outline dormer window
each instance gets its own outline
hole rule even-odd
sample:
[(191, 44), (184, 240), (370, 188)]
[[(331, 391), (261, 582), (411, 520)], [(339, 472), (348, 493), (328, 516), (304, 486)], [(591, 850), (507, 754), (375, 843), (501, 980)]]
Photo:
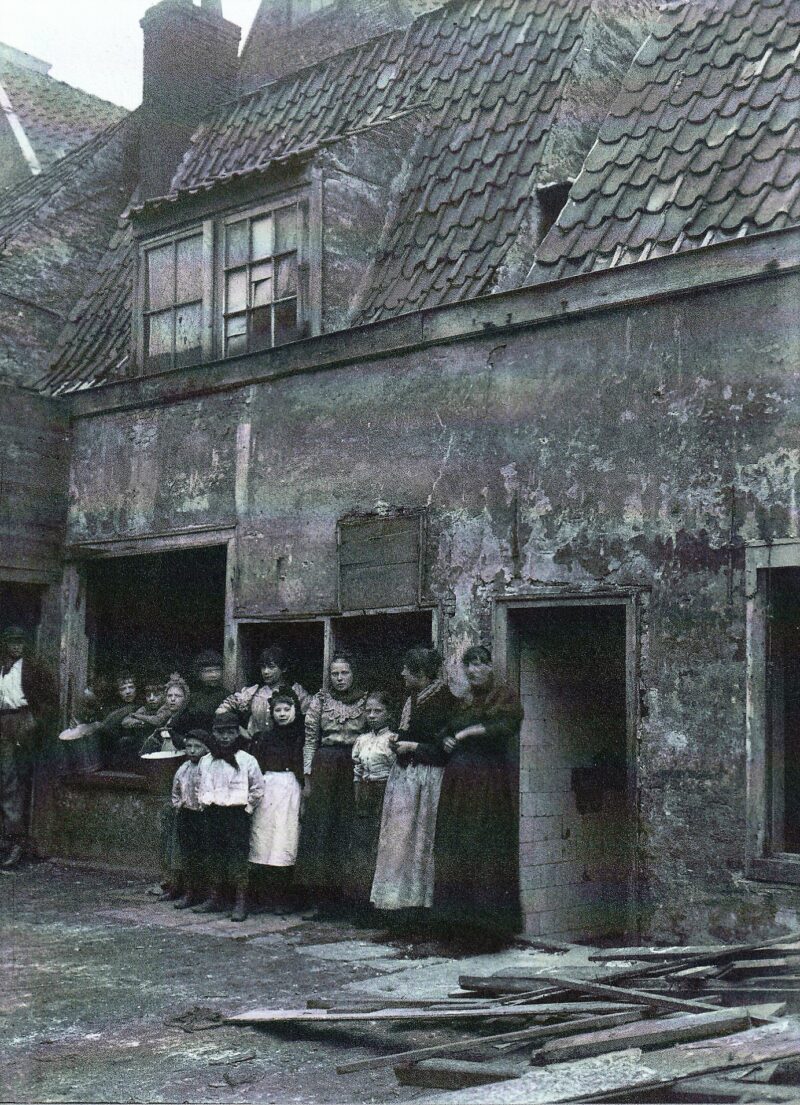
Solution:
[(203, 308), (203, 230), (167, 240), (146, 249), (144, 259), (145, 280), (144, 297), (144, 363), (146, 372), (157, 372), (194, 364), (202, 359)]
[(257, 207), (204, 220), (201, 225), (144, 243), (141, 248), (139, 294), (135, 323), (138, 333), (139, 363), (147, 374), (177, 369), (217, 358), (226, 358), (265, 350), (295, 341), (309, 332), (308, 204), (304, 194), (296, 194)]
[(299, 205), (294, 203), (242, 217), (236, 216), (225, 221), (224, 232), (224, 357), (266, 349), (295, 340), (299, 333), (298, 321), (301, 317), (298, 272), (298, 250), (302, 218)]

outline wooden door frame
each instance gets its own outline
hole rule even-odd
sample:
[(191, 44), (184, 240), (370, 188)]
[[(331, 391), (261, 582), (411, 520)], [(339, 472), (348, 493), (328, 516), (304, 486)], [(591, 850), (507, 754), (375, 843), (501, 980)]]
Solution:
[(61, 658), (62, 720), (64, 724), (73, 711), (86, 681), (89, 655), (89, 642), (86, 632), (87, 568), (90, 563), (122, 557), (186, 551), (191, 549), (224, 546), (226, 550), (224, 635), (224, 684), (231, 691), (236, 687), (239, 663), (237, 630), (234, 614), (235, 588), (237, 573), (236, 534), (235, 526), (222, 527), (199, 527), (171, 533), (124, 537), (73, 543), (67, 546), (67, 556), (62, 579), (62, 609), (64, 613), (61, 642)]
[(519, 634), (513, 615), (514, 611), (537, 610), (550, 608), (615, 606), (623, 608), (625, 613), (626, 755), (627, 768), (626, 791), (626, 804), (631, 833), (627, 896), (626, 937), (633, 941), (639, 939), (641, 927), (640, 882), (639, 864), (641, 823), (639, 810), (638, 755), (641, 736), (641, 709), (642, 657), (647, 654), (645, 614), (649, 596), (645, 588), (587, 591), (543, 590), (530, 593), (496, 597), (493, 604), (493, 659), (496, 677), (518, 688), (520, 676)]

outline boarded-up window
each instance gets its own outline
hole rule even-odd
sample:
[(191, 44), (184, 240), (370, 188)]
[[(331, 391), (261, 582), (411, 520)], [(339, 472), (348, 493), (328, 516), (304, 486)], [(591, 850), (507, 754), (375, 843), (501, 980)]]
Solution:
[(416, 606), (420, 598), (422, 519), (420, 515), (398, 517), (372, 517), (341, 521), (339, 528), (339, 607), (344, 611), (389, 609)]

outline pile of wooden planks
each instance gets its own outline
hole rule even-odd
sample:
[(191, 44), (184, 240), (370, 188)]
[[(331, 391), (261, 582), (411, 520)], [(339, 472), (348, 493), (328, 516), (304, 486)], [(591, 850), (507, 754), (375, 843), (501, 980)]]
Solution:
[(626, 948), (595, 951), (581, 970), (547, 970), (525, 975), (460, 976), (458, 990), (441, 999), (385, 1002), (366, 999), (344, 1003), (318, 1001), (301, 1010), (255, 1009), (228, 1017), (231, 1023), (265, 1026), (363, 1022), (420, 1028), (426, 1025), (462, 1028), (469, 1034), (446, 1043), (354, 1060), (337, 1066), (340, 1075), (391, 1066), (400, 1084), (454, 1092), (441, 1101), (554, 1101), (597, 1100), (647, 1088), (650, 1093), (680, 1082), (683, 1101), (797, 1101), (800, 1090), (765, 1083), (778, 1061), (800, 1055), (800, 1021), (782, 1017), (794, 993), (800, 1008), (800, 933), (759, 944), (688, 948)]

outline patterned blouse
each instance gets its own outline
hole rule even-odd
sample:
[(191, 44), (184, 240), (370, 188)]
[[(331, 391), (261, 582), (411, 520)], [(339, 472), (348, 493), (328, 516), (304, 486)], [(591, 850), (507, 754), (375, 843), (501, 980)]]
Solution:
[[(274, 689), (267, 685), (256, 685), (244, 688), (227, 697), (216, 710), (217, 713), (231, 711), (241, 715), (248, 715), (247, 732), (251, 737), (258, 732), (269, 732), (273, 728), (270, 710), (270, 702), (273, 695), (279, 688)], [(291, 687), (300, 702), (301, 710), (305, 710), (311, 698), (301, 685), (296, 683)]]
[(378, 731), (363, 733), (358, 736), (353, 747), (354, 780), (369, 782), (386, 780), (395, 762), (396, 757), (392, 742), (397, 737), (387, 726)]
[(328, 691), (322, 690), (310, 700), (305, 719), (304, 774), (311, 775), (314, 756), (319, 746), (352, 746), (359, 734), (364, 730), (366, 722), (364, 711), (367, 694), (362, 695), (351, 704), (337, 699)]

